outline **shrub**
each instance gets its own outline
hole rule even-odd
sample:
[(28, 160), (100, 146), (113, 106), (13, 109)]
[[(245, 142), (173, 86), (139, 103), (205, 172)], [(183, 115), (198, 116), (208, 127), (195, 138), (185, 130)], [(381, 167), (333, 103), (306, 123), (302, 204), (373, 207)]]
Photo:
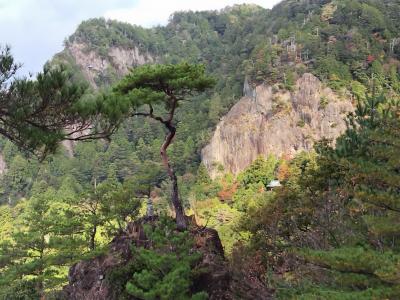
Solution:
[(178, 232), (175, 230), (176, 226), (171, 218), (162, 217), (156, 226), (145, 225), (145, 232), (151, 244), (150, 249), (140, 248), (133, 249), (136, 260), (135, 264), (137, 268), (126, 285), (126, 291), (131, 295), (145, 300), (162, 299), (197, 299), (195, 300), (207, 299), (207, 294), (202, 292), (191, 295), (191, 287), (193, 282), (194, 268), (199, 261), (201, 256), (200, 254), (192, 250), (194, 241), (190, 237), (188, 232)]

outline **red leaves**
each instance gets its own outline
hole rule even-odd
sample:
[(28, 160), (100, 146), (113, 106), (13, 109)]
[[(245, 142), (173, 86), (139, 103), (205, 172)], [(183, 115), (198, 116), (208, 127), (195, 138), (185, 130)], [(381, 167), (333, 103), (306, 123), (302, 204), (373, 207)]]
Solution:
[(370, 54), (369, 56), (368, 54), (367, 60), (368, 65), (369, 64), (373, 63), (376, 59), (376, 57)]

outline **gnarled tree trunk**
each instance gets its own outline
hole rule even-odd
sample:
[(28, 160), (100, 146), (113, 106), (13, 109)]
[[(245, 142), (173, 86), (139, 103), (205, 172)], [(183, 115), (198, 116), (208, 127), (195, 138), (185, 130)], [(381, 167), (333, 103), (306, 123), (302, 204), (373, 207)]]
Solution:
[(167, 148), (171, 143), (174, 137), (176, 132), (176, 128), (170, 122), (166, 122), (168, 123), (164, 123), (169, 132), (165, 139), (164, 143), (161, 147), (160, 152), (162, 159), (164, 165), (167, 171), (169, 176), (172, 183), (172, 193), (171, 198), (175, 211), (176, 217), (176, 221), (178, 230), (185, 230), (187, 227), (184, 211), (181, 202), (179, 198), (178, 185), (177, 178), (174, 170), (170, 164), (167, 153)]
[(92, 228), (91, 233), (90, 231), (89, 248), (91, 250), (95, 250), (95, 239), (97, 231), (97, 225), (94, 225)]

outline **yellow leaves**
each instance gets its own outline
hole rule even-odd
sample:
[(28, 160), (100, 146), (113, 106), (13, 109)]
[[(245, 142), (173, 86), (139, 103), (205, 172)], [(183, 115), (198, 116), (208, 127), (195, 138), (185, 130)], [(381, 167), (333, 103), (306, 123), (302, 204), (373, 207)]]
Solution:
[(294, 273), (292, 272), (284, 272), (282, 276), (284, 280), (288, 282), (292, 282), (296, 281), (296, 277)]
[(321, 18), (322, 21), (328, 21), (333, 18), (333, 16), (336, 10), (337, 10), (337, 6), (335, 2), (334, 1), (327, 4), (322, 7)]
[(400, 284), (400, 262), (396, 263), (398, 264), (392, 264), (384, 266), (374, 273), (380, 278), (380, 279), (388, 283), (396, 284)]
[(13, 225), (13, 219), (12, 212), (10, 207), (6, 205), (2, 205), (4, 206), (0, 206), (0, 242), (4, 241), (9, 239), (12, 231)]

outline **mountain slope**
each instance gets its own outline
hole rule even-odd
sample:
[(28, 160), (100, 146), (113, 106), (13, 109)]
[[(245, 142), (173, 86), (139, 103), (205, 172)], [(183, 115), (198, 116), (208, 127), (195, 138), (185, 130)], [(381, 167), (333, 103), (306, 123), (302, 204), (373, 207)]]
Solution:
[[(93, 88), (109, 86), (135, 65), (154, 62), (174, 63), (183, 59), (193, 62), (205, 63), (209, 71), (218, 80), (215, 90), (210, 94), (181, 107), (178, 117), (181, 128), (178, 132), (177, 140), (186, 140), (192, 136), (195, 146), (193, 154), (196, 162), (200, 161), (201, 150), (207, 143), (217, 123), (242, 96), (242, 87), (246, 75), (252, 87), (262, 84), (273, 85), (280, 82), (289, 90), (305, 72), (310, 72), (338, 93), (339, 97), (363, 100), (371, 90), (393, 95), (400, 92), (399, 70), (400, 44), (399, 15), (392, 12), (400, 9), (396, 1), (357, 0), (335, 1), (321, 0), (293, 1), (282, 1), (270, 11), (254, 5), (240, 5), (216, 11), (174, 13), (167, 26), (147, 29), (119, 22), (94, 19), (83, 22), (72, 36), (67, 39), (65, 50), (54, 58), (53, 63), (67, 62), (75, 72), (77, 78), (88, 80)], [(181, 166), (181, 175), (187, 170)]]
[[(204, 63), (217, 80), (216, 88), (206, 95), (192, 99), (179, 107), (177, 118), (178, 131), (169, 154), (178, 176), (182, 201), (188, 214), (194, 215), (198, 224), (217, 229), (226, 253), (233, 265), (231, 283), (239, 288), (238, 299), (265, 299), (271, 287), (289, 299), (288, 293), (302, 296), (305, 290), (293, 290), (294, 285), (311, 275), (318, 281), (322, 299), (328, 278), (333, 285), (345, 283), (347, 291), (368, 289), (376, 285), (377, 273), (385, 286), (398, 277), (390, 252), (384, 264), (371, 259), (374, 269), (365, 274), (365, 253), (349, 248), (354, 261), (342, 261), (349, 269), (338, 269), (339, 273), (315, 272), (315, 266), (303, 269), (293, 257), (292, 246), (333, 249), (343, 241), (352, 246), (367, 245), (382, 254), (382, 245), (398, 252), (396, 214), (386, 210), (392, 206), (398, 210), (398, 147), (392, 141), (398, 128), (394, 121), (381, 123), (389, 128), (367, 129), (368, 135), (358, 136), (352, 131), (342, 138), (341, 157), (351, 156), (345, 165), (334, 156), (326, 157), (312, 153), (302, 153), (290, 161), (271, 158), (258, 160), (238, 176), (227, 175), (212, 181), (201, 163), (201, 150), (211, 142), (205, 162), (211, 172), (215, 172), (214, 160), (222, 162), (224, 170), (236, 173), (260, 154), (274, 153), (278, 155), (312, 147), (313, 142), (324, 137), (334, 138), (344, 129), (343, 114), (351, 110), (350, 103), (370, 103), (372, 116), (377, 112), (374, 94), (381, 94), (395, 103), (400, 94), (400, 7), (398, 1), (356, 0), (331, 1), (325, 0), (292, 0), (283, 2), (270, 11), (253, 5), (236, 6), (216, 12), (183, 12), (174, 14), (167, 26), (145, 29), (120, 22), (94, 19), (83, 22), (72, 36), (66, 40), (66, 48), (49, 63), (66, 63), (77, 79), (89, 83), (93, 92), (110, 87), (131, 67), (148, 62), (176, 63), (182, 60)], [(13, 295), (17, 289), (26, 290), (28, 295), (37, 288), (36, 280), (46, 283), (48, 289), (58, 289), (67, 282), (67, 267), (87, 256), (93, 256), (110, 242), (115, 234), (137, 217), (134, 205), (144, 203), (130, 192), (152, 199), (156, 214), (169, 213), (169, 183), (161, 166), (159, 150), (164, 138), (163, 128), (156, 123), (138, 117), (127, 120), (109, 142), (78, 143), (49, 157), (42, 163), (25, 159), (13, 144), (0, 139), (0, 147), (8, 170), (1, 179), (0, 215), (1, 223), (1, 250), (0, 295)], [(126, 280), (136, 285), (145, 275), (142, 262), (152, 274), (154, 270), (142, 257), (138, 268), (120, 283), (120, 291), (126, 292)], [(327, 255), (321, 252), (307, 257), (316, 263), (325, 257), (322, 267), (338, 268), (336, 251)], [(18, 256), (25, 237), (43, 246), (44, 256), (25, 249), (26, 259)], [(281, 191), (268, 192), (265, 187), (276, 176), (284, 185)], [(386, 206), (370, 209), (370, 201), (383, 199)], [(170, 249), (181, 243), (169, 239), (164, 246)], [(236, 242), (251, 238), (250, 248)], [(356, 277), (349, 281), (346, 273), (355, 271)], [(116, 280), (127, 270), (117, 269)], [(374, 119), (364, 113), (363, 123)], [(354, 195), (367, 201), (354, 203)], [(26, 225), (28, 217), (39, 221)], [(170, 230), (165, 230), (164, 238), (170, 236)], [(79, 281), (85, 283), (85, 272)], [(252, 99), (255, 89), (257, 104)], [(377, 109), (390, 107), (390, 102)], [(311, 288), (309, 295), (317, 296)], [(371, 185), (375, 190), (364, 190)], [(354, 179), (358, 185), (354, 191)]]

